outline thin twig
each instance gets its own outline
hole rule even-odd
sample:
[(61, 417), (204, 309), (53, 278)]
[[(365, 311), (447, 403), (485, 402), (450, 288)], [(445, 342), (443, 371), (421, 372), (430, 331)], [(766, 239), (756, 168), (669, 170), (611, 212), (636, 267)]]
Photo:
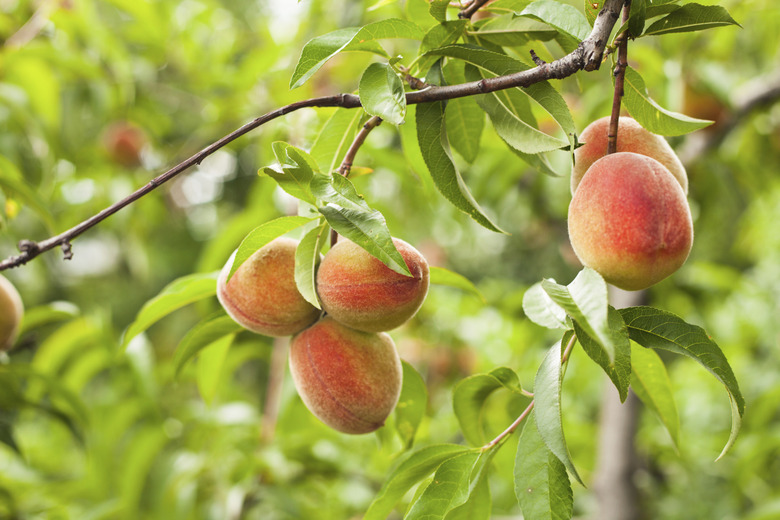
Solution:
[[(535, 400), (532, 400), (526, 408), (509, 427), (481, 448), (482, 451), (486, 451), (496, 446), (515, 431), (523, 421), (526, 419), (533, 409), (535, 405)], [(561, 363), (565, 366), (576, 342), (576, 335), (573, 334), (566, 346), (561, 358)]]
[[(508, 75), (488, 78), (477, 81), (447, 86), (433, 86), (406, 94), (406, 104), (428, 103), (487, 93), (517, 87), (527, 87), (545, 80), (566, 78), (581, 70), (592, 71), (600, 67), (606, 43), (625, 0), (607, 0), (597, 18), (591, 33), (572, 53), (543, 66)], [(309, 99), (290, 104), (270, 112), (244, 125), (157, 177), (135, 192), (70, 229), (40, 242), (20, 241), (20, 254), (0, 261), (0, 271), (22, 265), (44, 252), (65, 244), (115, 213), (144, 196), (180, 173), (197, 164), (216, 151), (252, 130), (276, 118), (306, 107), (339, 107), (347, 109), (361, 107), (358, 95), (346, 93)]]
[(473, 15), (478, 10), (485, 4), (490, 0), (473, 0), (466, 8), (461, 10), (458, 14), (459, 19), (470, 19)]
[(21, 48), (35, 38), (43, 29), (49, 20), (50, 15), (59, 7), (59, 0), (44, 0), (39, 6), (28, 21), (17, 30), (16, 32), (6, 39), (4, 46), (8, 48)]
[[(608, 134), (607, 154), (611, 154), (617, 152), (617, 145), (619, 121), (622, 99), (624, 95), (624, 86), (625, 72), (628, 65), (627, 57), (628, 31), (625, 31), (617, 37), (618, 56), (616, 65), (614, 70), (615, 78), (615, 83), (611, 115)], [(625, 23), (629, 17), (631, 0), (627, 0), (623, 9), (623, 22)]]
[(345, 177), (349, 176), (356, 154), (365, 141), (369, 133), (375, 128), (381, 124), (382, 120), (379, 116), (374, 116), (368, 119), (356, 136), (345, 155), (338, 170), (339, 174)]

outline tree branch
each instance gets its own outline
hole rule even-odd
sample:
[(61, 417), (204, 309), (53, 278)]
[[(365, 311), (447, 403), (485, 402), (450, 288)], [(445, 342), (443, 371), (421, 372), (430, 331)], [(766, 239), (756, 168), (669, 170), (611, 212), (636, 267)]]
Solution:
[(345, 155), (338, 170), (339, 174), (343, 176), (348, 177), (356, 155), (359, 149), (362, 145), (370, 132), (382, 123), (382, 119), (377, 116), (373, 116), (366, 122), (356, 136)]
[[(607, 154), (611, 154), (617, 152), (617, 145), (619, 121), (622, 99), (624, 95), (624, 86), (625, 72), (628, 65), (627, 57), (628, 35), (628, 31), (625, 31), (617, 37), (618, 49), (618, 57), (614, 72), (615, 76), (615, 83), (612, 108), (608, 132), (607, 149)], [(629, 18), (630, 4), (630, 0), (625, 3), (623, 10), (623, 22), (625, 23)]]
[[(581, 70), (590, 71), (597, 70), (600, 66), (608, 38), (625, 0), (607, 0), (598, 15), (591, 34), (571, 53), (553, 62), (544, 64), (528, 70), (508, 75), (482, 79), (478, 81), (448, 86), (433, 86), (406, 94), (407, 105), (446, 100), (492, 92), (517, 87), (527, 87), (545, 80), (566, 78)], [(65, 244), (107, 218), (145, 195), (238, 138), (272, 120), (302, 108), (313, 107), (327, 107), (356, 108), (361, 106), (358, 95), (345, 93), (305, 100), (290, 104), (270, 112), (244, 125), (157, 177), (130, 195), (70, 229), (60, 234), (39, 242), (24, 240), (19, 243), (20, 254), (0, 261), (0, 271), (22, 265), (44, 252)]]
[(473, 15), (478, 10), (485, 4), (490, 0), (472, 0), (472, 2), (465, 8), (461, 10), (458, 14), (458, 19), (470, 19)]

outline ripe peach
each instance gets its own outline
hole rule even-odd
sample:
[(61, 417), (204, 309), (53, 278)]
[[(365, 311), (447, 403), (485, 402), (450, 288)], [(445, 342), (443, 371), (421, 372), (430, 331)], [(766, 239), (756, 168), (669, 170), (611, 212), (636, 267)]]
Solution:
[(235, 321), (248, 330), (268, 336), (283, 336), (295, 334), (314, 322), (321, 312), (302, 297), (296, 286), (294, 276), (295, 252), (298, 242), (290, 238), (282, 237), (274, 240), (257, 251), (242, 264), (227, 282), (227, 278), (235, 257), (235, 252), (223, 268), (218, 279), (217, 296), (224, 309)]
[[(688, 189), (688, 181), (685, 169), (679, 159), (666, 140), (661, 136), (651, 133), (630, 117), (619, 117), (617, 144), (617, 152), (631, 152), (651, 157), (664, 165), (678, 181), (685, 194)], [(606, 155), (607, 150), (608, 136), (610, 117), (604, 117), (593, 122), (585, 128), (579, 138), (584, 145), (574, 151), (575, 161), (571, 177), (571, 191), (573, 195), (583, 176), (590, 166), (598, 159)]]
[(352, 328), (367, 332), (377, 332), (389, 330), (399, 326), (415, 315), (425, 299), (429, 285), (429, 268), (426, 260), (417, 250), (402, 240), (393, 238), (394, 243), (412, 274), (410, 278), (395, 272), (358, 245), (346, 239), (342, 239), (325, 255), (317, 273), (317, 290), (324, 310), (336, 320)]
[(23, 304), (19, 294), (11, 282), (4, 277), (0, 275), (0, 351), (4, 351), (11, 348), (18, 335), (19, 325), (23, 315)]
[(140, 128), (126, 121), (121, 121), (113, 124), (107, 129), (103, 137), (103, 142), (106, 150), (112, 160), (122, 166), (129, 168), (138, 167), (141, 163), (141, 151), (148, 141), (145, 132)]
[(381, 427), (394, 408), (400, 395), (402, 380), (402, 366), (393, 341), (387, 333), (368, 333), (354, 330), (327, 316), (293, 338), (290, 351), (290, 368), (296, 388), (307, 408), (324, 423), (341, 432), (353, 434), (369, 433)]
[(607, 282), (625, 290), (638, 290), (646, 288), (669, 276), (685, 262), (692, 246), (693, 231), (691, 215), (684, 192), (674, 177), (660, 162), (646, 156), (628, 152), (622, 152), (608, 155), (596, 161), (586, 173), (573, 197), (569, 208), (568, 223), (570, 240), (576, 254), (583, 264), (599, 272)]

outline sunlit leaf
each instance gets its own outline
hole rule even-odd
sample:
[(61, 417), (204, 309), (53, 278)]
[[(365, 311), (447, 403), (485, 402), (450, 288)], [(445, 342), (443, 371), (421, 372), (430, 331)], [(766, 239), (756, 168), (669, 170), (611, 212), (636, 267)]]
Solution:
[(535, 18), (580, 41), (586, 39), (591, 31), (591, 28), (587, 20), (579, 10), (573, 6), (552, 0), (538, 0), (527, 6), (519, 15)]
[(208, 404), (212, 402), (219, 388), (220, 382), (223, 376), (223, 368), (228, 351), (236, 335), (232, 334), (220, 338), (208, 345), (200, 351), (197, 366), (197, 377), (196, 379), (199, 392), (204, 401)]
[(615, 335), (610, 327), (608, 316), (608, 307), (607, 286), (602, 277), (592, 269), (584, 268), (568, 286), (562, 286), (551, 280), (542, 280), (541, 285), (544, 290), (556, 304), (562, 307), (572, 319), (576, 321), (583, 331), (602, 347), (610, 364), (614, 363), (618, 347), (617, 342), (623, 342), (627, 345), (628, 340), (624, 335)]
[(444, 462), (437, 468), (433, 480), (418, 499), (414, 502), (404, 520), (442, 520), (449, 511), (465, 503), (468, 499), (470, 492), (470, 484), (472, 472), (480, 456), (480, 451), (470, 450), (449, 459)]
[(535, 323), (544, 327), (554, 329), (562, 329), (566, 330), (572, 328), (567, 321), (567, 315), (565, 310), (561, 306), (554, 302), (543, 288), (541, 282), (539, 282), (528, 289), (523, 296), (523, 310), (528, 318)]
[(368, 24), (362, 28), (355, 27), (340, 29), (313, 39), (305, 45), (290, 81), (290, 89), (297, 88), (312, 76), (325, 62), (338, 53), (344, 51), (366, 51), (389, 57), (375, 40), (394, 38), (422, 39), (424, 34), (421, 28), (414, 23), (404, 20), (391, 18)]

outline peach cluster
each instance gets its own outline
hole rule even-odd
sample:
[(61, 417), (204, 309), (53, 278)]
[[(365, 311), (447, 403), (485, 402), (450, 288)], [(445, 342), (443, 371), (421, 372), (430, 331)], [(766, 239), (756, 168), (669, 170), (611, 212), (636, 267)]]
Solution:
[(295, 253), (297, 242), (288, 238), (278, 238), (257, 251), (239, 267), (228, 282), (227, 276), (232, 266), (234, 255), (226, 264), (219, 277), (217, 295), (226, 312), (239, 324), (256, 333), (272, 336), (292, 335), (289, 363), (294, 383), (304, 403), (322, 422), (339, 431), (352, 434), (368, 433), (381, 427), (394, 408), (400, 395), (402, 380), (401, 362), (392, 339), (385, 331), (398, 327), (415, 315), (425, 299), (429, 284), (429, 269), (425, 258), (414, 248), (402, 240), (392, 239), (413, 276), (399, 275), (355, 243), (343, 238), (326, 253), (316, 273), (316, 289), (325, 314), (303, 298), (295, 284)]
[(583, 264), (599, 272), (607, 282), (626, 290), (642, 290), (654, 285), (680, 268), (687, 258), (692, 247), (693, 233), (692, 219), (686, 197), (687, 176), (679, 160), (664, 139), (645, 130), (632, 119), (622, 117), (619, 123), (618, 152), (606, 156), (608, 118), (601, 119), (588, 126), (582, 134), (585, 145), (575, 151), (575, 165), (572, 175), (573, 197), (569, 207), (568, 222), (570, 241), (577, 256)]

